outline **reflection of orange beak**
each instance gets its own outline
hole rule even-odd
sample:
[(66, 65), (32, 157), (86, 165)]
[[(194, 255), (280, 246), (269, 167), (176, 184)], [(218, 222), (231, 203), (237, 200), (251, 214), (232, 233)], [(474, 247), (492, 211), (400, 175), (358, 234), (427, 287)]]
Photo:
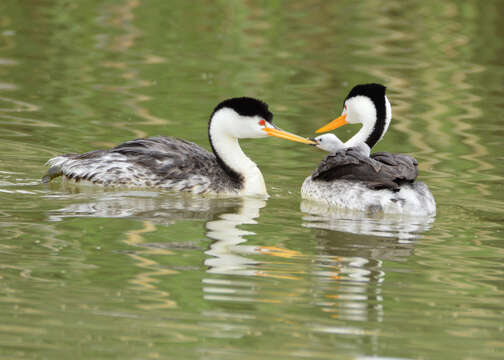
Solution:
[(347, 114), (344, 114), (322, 127), (317, 130), (316, 129), (316, 133), (327, 132), (331, 130), (335, 129), (344, 125), (348, 123), (347, 122), (346, 120)]
[(317, 143), (313, 141), (288, 132), (282, 130), (277, 128), (266, 128), (266, 127), (262, 129), (270, 136), (272, 136), (297, 142), (303, 143), (306, 144), (315, 144)]

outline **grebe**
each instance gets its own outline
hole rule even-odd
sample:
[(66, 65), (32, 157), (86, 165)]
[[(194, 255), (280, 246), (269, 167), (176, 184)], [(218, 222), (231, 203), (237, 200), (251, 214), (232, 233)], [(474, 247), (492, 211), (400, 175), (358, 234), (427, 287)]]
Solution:
[(209, 120), (208, 134), (213, 154), (193, 143), (178, 138), (161, 136), (128, 141), (108, 150), (97, 150), (81, 154), (69, 154), (57, 156), (48, 161), (49, 170), (42, 180), (45, 184), (59, 175), (70, 181), (107, 186), (136, 187), (154, 187), (198, 194), (257, 195), (267, 195), (264, 179), (256, 164), (244, 154), (237, 140), (243, 138), (261, 138), (272, 136), (312, 145), (312, 141), (284, 131), (272, 124), (273, 115), (268, 109), (268, 105), (260, 100), (246, 97), (225, 100), (216, 106)]
[(305, 179), (301, 191), (302, 198), (326, 203), (330, 205), (360, 211), (420, 215), (433, 215), (436, 211), (435, 201), (427, 186), (423, 183), (415, 180), (418, 174), (417, 161), (408, 155), (379, 152), (370, 155), (371, 148), (382, 139), (390, 124), (392, 115), (390, 102), (385, 94), (386, 87), (379, 84), (365, 84), (354, 86), (344, 101), (344, 108), (341, 116), (316, 131), (321, 132), (329, 131), (348, 123), (363, 123), (360, 131), (345, 143), (332, 134), (326, 134), (313, 139), (316, 147), (332, 153), (320, 163), (311, 176)]

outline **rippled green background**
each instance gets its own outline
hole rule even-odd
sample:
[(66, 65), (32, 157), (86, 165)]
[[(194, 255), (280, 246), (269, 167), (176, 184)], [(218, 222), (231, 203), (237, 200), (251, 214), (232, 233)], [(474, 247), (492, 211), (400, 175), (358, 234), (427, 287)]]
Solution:
[[(504, 225), (503, 164), (504, 5), (503, 1), (373, 1), (160, 1), (64, 1), (3, 0), (0, 4), (0, 357), (7, 359), (262, 359), (502, 359), (504, 355)], [(193, 198), (152, 191), (110, 191), (39, 184), (45, 161), (53, 155), (109, 147), (131, 138), (163, 134), (180, 136), (208, 147), (207, 121), (212, 108), (223, 98), (245, 95), (259, 97), (270, 103), (278, 126), (305, 136), (340, 113), (343, 99), (354, 84), (374, 81), (386, 84), (394, 115), (390, 131), (375, 150), (410, 153), (420, 161), (420, 178), (428, 184), (437, 199), (438, 213), (435, 219), (360, 218), (349, 214), (326, 214), (301, 202), (298, 189), (324, 155), (313, 148), (276, 139), (243, 141), (243, 148), (262, 168), (271, 199), (257, 200)], [(336, 133), (348, 139), (359, 127), (348, 125)]]

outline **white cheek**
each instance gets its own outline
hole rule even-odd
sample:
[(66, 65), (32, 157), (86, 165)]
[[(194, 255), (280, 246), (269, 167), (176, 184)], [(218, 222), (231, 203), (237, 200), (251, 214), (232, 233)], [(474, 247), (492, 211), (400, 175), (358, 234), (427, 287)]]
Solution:
[(265, 126), (263, 126), (258, 123), (248, 122), (250, 123), (243, 124), (239, 131), (239, 135), (238, 138), (259, 138), (268, 137), (267, 133), (263, 130)]
[(350, 98), (348, 105), (349, 113), (346, 119), (348, 123), (361, 123), (367, 120), (372, 119), (376, 117), (376, 109), (374, 105), (370, 99), (364, 96), (357, 96), (351, 99)]
[(323, 144), (319, 143), (319, 144), (315, 146), (320, 149), (325, 151), (329, 151), (326, 147), (325, 145), (327, 144)]
[(346, 120), (347, 123), (356, 123), (355, 118), (356, 120), (357, 116), (354, 111), (345, 111), (347, 115)]

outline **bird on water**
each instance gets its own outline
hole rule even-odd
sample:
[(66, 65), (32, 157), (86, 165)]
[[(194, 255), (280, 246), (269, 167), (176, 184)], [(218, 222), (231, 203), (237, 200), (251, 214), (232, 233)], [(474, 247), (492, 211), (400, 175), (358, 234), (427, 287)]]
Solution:
[(269, 110), (267, 104), (254, 98), (242, 97), (225, 100), (217, 105), (209, 118), (208, 133), (212, 153), (194, 143), (174, 137), (159, 136), (128, 141), (108, 150), (96, 150), (80, 154), (68, 154), (56, 156), (48, 161), (49, 170), (42, 180), (45, 184), (59, 176), (63, 176), (65, 180), (73, 182), (115, 187), (153, 187), (197, 194), (252, 195), (268, 195), (262, 173), (257, 166), (241, 149), (238, 139), (251, 138), (262, 138), (271, 136), (313, 145), (314, 141), (281, 130), (272, 123), (273, 115)]
[(344, 143), (335, 134), (325, 134), (312, 139), (316, 142), (314, 146), (331, 153), (319, 165), (312, 174), (305, 179), (301, 189), (302, 198), (326, 203), (333, 206), (362, 211), (417, 215), (433, 215), (437, 211), (434, 198), (426, 185), (420, 181), (416, 181), (418, 171), (416, 159), (408, 155), (383, 152), (370, 153), (372, 148), (383, 138), (389, 127), (392, 117), (391, 105), (385, 93), (387, 88), (380, 84), (362, 84), (354, 87), (345, 98), (342, 115), (316, 131), (317, 133), (330, 131), (348, 123), (361, 123), (362, 127), (354, 136)]

